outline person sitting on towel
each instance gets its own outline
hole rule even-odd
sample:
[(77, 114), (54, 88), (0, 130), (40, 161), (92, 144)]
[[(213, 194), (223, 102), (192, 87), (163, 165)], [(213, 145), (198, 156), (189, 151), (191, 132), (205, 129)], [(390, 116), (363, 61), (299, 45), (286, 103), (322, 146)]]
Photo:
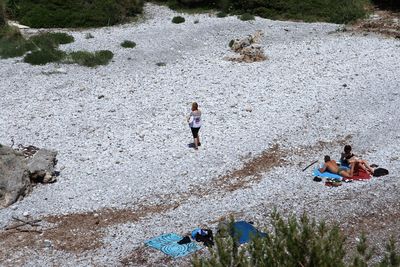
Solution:
[(324, 164), (319, 170), (321, 173), (327, 171), (331, 173), (337, 174), (343, 177), (344, 177), (348, 178), (353, 176), (354, 166), (354, 164), (351, 164), (351, 166), (350, 171), (341, 167), (338, 166), (335, 160), (331, 160), (330, 156), (326, 155), (324, 158), (325, 163)]
[(364, 170), (365, 172), (373, 174), (374, 173), (374, 169), (373, 168), (369, 166), (368, 162), (357, 157), (351, 152), (352, 148), (350, 145), (345, 145), (344, 150), (345, 151), (341, 153), (341, 162), (342, 162), (349, 165), (356, 165)]

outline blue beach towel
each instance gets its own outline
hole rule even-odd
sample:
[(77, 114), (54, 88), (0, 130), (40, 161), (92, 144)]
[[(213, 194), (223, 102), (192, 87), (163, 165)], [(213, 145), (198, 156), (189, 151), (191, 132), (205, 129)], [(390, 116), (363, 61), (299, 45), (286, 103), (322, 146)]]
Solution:
[(161, 251), (166, 254), (175, 258), (185, 256), (190, 254), (202, 248), (202, 247), (193, 242), (181, 245), (176, 242), (180, 241), (183, 237), (177, 234), (173, 233), (168, 234), (164, 234), (160, 236), (156, 237), (145, 242), (146, 245)]
[(315, 168), (313, 171), (313, 176), (321, 177), (326, 178), (334, 179), (337, 180), (341, 180), (342, 178), (342, 176), (328, 172), (324, 171), (326, 172), (321, 173), (318, 168)]
[(238, 221), (234, 223), (233, 224), (233, 237), (237, 239), (240, 244), (243, 244), (249, 242), (252, 237), (257, 237), (255, 236), (263, 237), (267, 236), (267, 234), (259, 231), (251, 224), (245, 221)]

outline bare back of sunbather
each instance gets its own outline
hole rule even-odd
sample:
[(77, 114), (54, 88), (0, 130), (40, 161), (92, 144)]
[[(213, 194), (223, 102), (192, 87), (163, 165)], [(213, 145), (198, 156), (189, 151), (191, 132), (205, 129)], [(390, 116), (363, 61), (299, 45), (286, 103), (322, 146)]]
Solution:
[(341, 168), (337, 165), (336, 161), (332, 160), (325, 160), (325, 163), (323, 167), (319, 169), (321, 173), (327, 170), (327, 171), (347, 178), (352, 177), (354, 172), (354, 164), (352, 164), (350, 170)]

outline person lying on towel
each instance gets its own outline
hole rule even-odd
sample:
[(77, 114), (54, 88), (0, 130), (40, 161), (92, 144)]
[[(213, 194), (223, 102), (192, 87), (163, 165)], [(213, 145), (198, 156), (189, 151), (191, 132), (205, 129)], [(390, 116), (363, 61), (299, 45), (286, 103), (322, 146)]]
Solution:
[(331, 172), (329, 173), (337, 174), (343, 177), (350, 178), (348, 177), (353, 177), (354, 167), (355, 164), (351, 164), (350, 169), (349, 171), (347, 168), (345, 168), (338, 166), (335, 160), (331, 160), (330, 156), (326, 155), (324, 158), (325, 164), (318, 170), (322, 173), (326, 171)]

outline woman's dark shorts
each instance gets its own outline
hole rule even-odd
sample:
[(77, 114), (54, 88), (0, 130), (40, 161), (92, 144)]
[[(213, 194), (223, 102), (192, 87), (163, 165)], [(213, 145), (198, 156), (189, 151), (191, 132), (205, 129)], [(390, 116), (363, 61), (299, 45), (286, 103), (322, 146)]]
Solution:
[(197, 138), (198, 137), (198, 133), (200, 129), (201, 128), (195, 128), (191, 127), (191, 131), (192, 131), (193, 138)]

